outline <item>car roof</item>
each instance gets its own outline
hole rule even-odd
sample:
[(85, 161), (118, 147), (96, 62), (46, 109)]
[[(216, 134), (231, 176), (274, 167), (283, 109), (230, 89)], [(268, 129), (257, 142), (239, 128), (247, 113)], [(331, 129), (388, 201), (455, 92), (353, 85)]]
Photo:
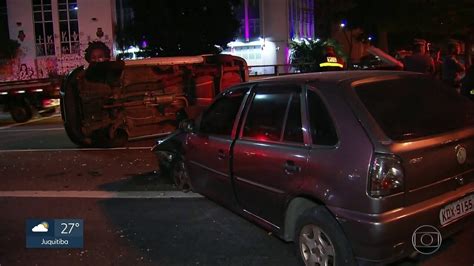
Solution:
[(286, 75), (275, 77), (261, 79), (252, 81), (254, 83), (277, 82), (306, 83), (323, 83), (336, 84), (345, 81), (351, 81), (349, 82), (364, 80), (362, 79), (376, 78), (380, 78), (394, 76), (404, 76), (411, 77), (422, 74), (412, 72), (402, 71), (363, 70), (362, 70), (357, 71), (338, 71), (322, 72), (299, 74), (290, 75)]

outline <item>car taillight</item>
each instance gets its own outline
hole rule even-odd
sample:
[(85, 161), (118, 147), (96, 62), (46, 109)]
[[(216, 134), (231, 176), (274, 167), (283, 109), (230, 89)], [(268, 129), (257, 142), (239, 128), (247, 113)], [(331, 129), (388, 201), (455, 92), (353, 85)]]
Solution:
[(379, 197), (386, 196), (397, 193), (403, 191), (404, 177), (402, 166), (400, 161), (397, 157), (388, 155), (376, 154), (372, 162), (370, 173), (369, 188), (369, 192), (370, 196), (375, 197)]
[(43, 107), (51, 107), (49, 106), (53, 105), (53, 100), (49, 99), (43, 99), (42, 103)]

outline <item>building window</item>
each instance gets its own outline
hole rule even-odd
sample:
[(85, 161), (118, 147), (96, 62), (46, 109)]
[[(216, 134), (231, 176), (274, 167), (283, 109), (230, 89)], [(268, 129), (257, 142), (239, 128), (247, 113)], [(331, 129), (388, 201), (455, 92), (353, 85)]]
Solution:
[(7, 9), (6, 0), (0, 0), (0, 39), (9, 39), (9, 31), (8, 24)]
[(33, 14), (35, 30), (36, 54), (38, 56), (42, 56), (55, 55), (54, 36), (51, 0), (33, 0)]
[(315, 7), (314, 0), (291, 0), (289, 8), (290, 32), (290, 38), (294, 39), (305, 38), (314, 38), (314, 9)]
[(241, 21), (241, 26), (239, 29), (239, 37), (244, 39), (245, 41), (249, 41), (256, 38), (260, 37), (260, 0), (244, 0), (236, 9), (236, 13), (237, 19)]
[(59, 24), (60, 33), (61, 51), (62, 54), (80, 54), (79, 31), (78, 22), (78, 18), (77, 14), (78, 10), (77, 0), (58, 0)]

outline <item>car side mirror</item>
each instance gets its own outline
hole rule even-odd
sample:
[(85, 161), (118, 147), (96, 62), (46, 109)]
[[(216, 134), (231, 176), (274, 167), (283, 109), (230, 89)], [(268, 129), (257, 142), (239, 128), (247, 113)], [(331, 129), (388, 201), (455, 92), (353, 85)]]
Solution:
[(184, 119), (186, 120), (182, 120), (179, 124), (179, 129), (180, 129), (185, 132), (188, 133), (194, 132), (195, 126), (195, 121), (192, 119)]

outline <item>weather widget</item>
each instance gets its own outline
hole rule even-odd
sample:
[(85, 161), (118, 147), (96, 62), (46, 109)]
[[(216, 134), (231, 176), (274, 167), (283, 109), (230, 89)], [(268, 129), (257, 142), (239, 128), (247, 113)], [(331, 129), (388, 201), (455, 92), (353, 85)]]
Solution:
[(83, 248), (83, 244), (84, 240), (83, 235), (83, 229), (84, 223), (82, 219), (26, 219), (26, 248)]

